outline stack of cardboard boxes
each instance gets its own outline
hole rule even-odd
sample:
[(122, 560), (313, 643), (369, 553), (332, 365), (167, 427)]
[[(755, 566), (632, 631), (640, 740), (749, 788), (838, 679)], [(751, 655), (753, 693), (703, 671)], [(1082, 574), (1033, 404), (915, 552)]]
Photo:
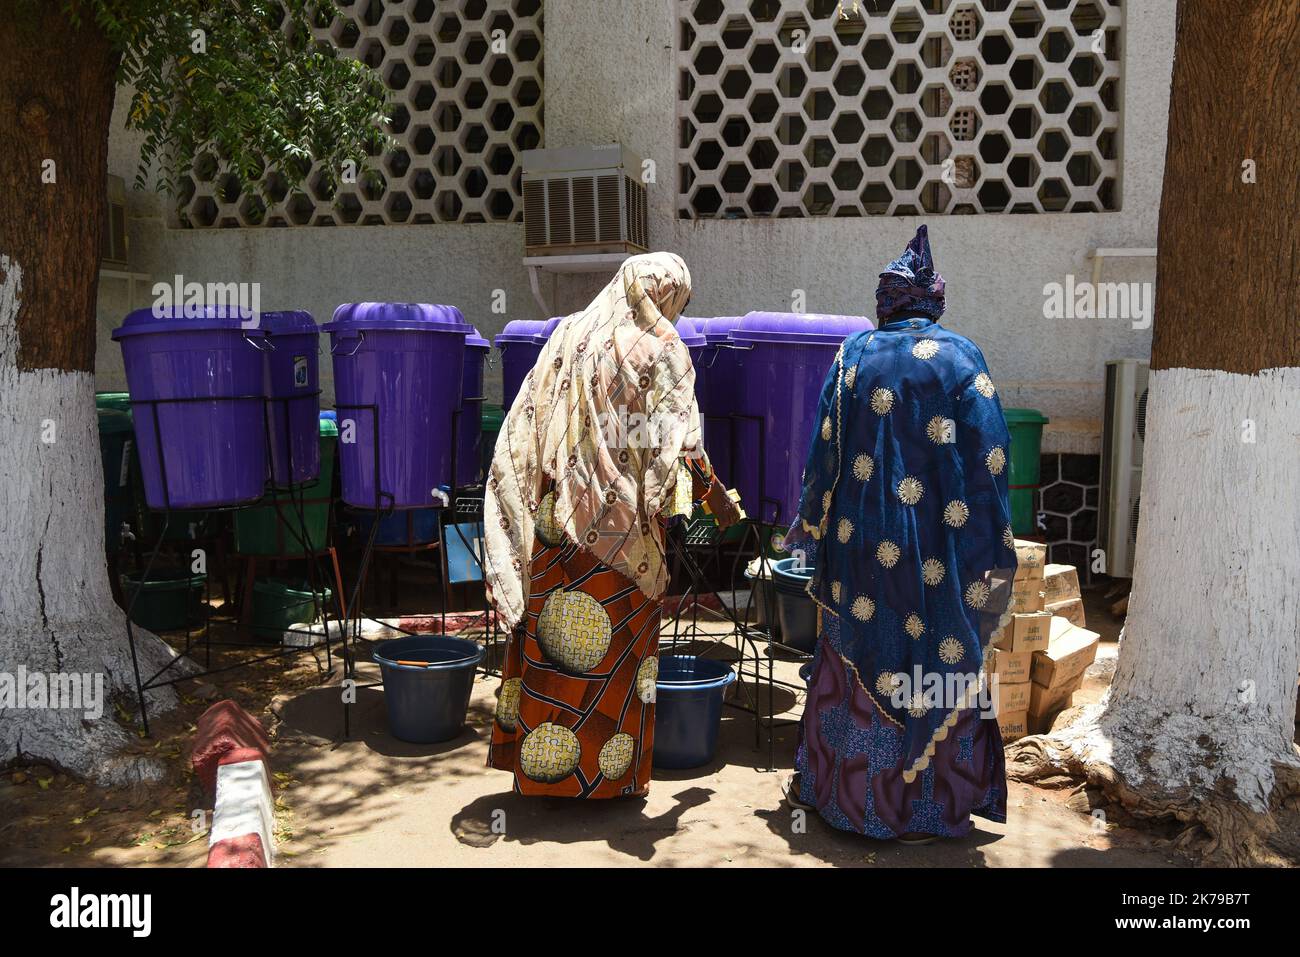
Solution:
[(1046, 564), (1046, 545), (1017, 539), (1015, 543), (1018, 561), (1011, 596), (1011, 621), (993, 638), (985, 669), (995, 682), (998, 721), (1005, 742), (1027, 734), (1047, 732), (1058, 713), (1070, 706), (1072, 694), (1081, 684), (1085, 670), (1095, 659), (1099, 635), (1086, 630), (1077, 572), (1073, 566)]

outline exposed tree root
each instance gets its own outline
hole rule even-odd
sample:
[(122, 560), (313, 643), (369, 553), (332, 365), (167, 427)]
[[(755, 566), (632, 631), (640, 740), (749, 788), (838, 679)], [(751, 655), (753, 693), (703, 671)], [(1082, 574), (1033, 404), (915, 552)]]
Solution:
[(1123, 710), (1094, 704), (1080, 709), (1073, 722), (1048, 734), (1023, 737), (1007, 747), (1007, 775), (1016, 781), (1059, 786), (1062, 774), (1084, 785), (1084, 800), (1071, 803), (1082, 811), (1082, 802), (1109, 815), (1146, 823), (1175, 822), (1182, 828), (1174, 843), (1209, 864), (1233, 866), (1285, 866), (1296, 841), (1288, 832), (1294, 827), (1300, 807), (1300, 752), (1284, 741), (1271, 748), (1259, 741), (1259, 725), (1221, 721), (1212, 724), (1198, 717), (1151, 714), (1127, 701)]
[[(13, 648), (6, 649), (0, 668), (13, 681), (24, 667), (28, 680), (46, 680), (51, 673), (94, 677), (101, 674), (103, 694), (95, 715), (86, 712), (87, 697), (80, 707), (10, 707), (0, 709), (0, 765), (40, 763), (103, 785), (126, 786), (160, 780), (165, 766), (146, 755), (131, 753), (131, 746), (138, 741), (138, 703), (122, 614), (114, 607), (107, 620), (83, 626), (11, 636)], [(136, 636), (142, 680), (149, 678), (176, 656), (172, 649), (156, 636), (137, 627)], [(173, 708), (179, 700), (170, 686), (146, 692), (151, 719)], [(174, 666), (168, 676), (177, 678), (196, 669), (186, 659)]]

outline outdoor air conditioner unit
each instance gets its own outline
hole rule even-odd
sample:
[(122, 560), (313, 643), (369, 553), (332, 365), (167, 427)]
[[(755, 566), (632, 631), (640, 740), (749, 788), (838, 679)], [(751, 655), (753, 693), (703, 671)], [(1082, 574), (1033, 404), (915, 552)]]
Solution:
[(639, 156), (616, 144), (581, 148), (524, 150), (522, 158), (522, 185), (524, 208), (525, 256), (647, 252), (648, 248), (646, 187), (641, 177), (642, 162)]
[(102, 263), (126, 268), (128, 262), (126, 227), (126, 184), (122, 177), (109, 174), (107, 185), (107, 208), (101, 256)]
[(1105, 556), (1107, 574), (1116, 577), (1132, 577), (1137, 529), (1139, 520), (1141, 483), (1146, 426), (1149, 364), (1132, 358), (1106, 362), (1105, 396), (1100, 485), (1099, 543)]

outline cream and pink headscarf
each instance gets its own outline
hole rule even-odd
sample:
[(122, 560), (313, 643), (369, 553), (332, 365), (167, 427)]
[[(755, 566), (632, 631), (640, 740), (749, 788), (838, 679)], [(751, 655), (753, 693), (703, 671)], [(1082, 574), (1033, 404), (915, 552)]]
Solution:
[(691, 295), (690, 274), (677, 255), (662, 252), (631, 257), (585, 310), (566, 317), (553, 332), (508, 413), (498, 439), (488, 479), (485, 506), (485, 574), (492, 601), (509, 628), (524, 618), (528, 594), (528, 571), (538, 510), (550, 481), (555, 483), (553, 518), (567, 538), (628, 577), (650, 598), (662, 596), (667, 584), (663, 546), (656, 517), (675, 492), (682, 453), (700, 451), (700, 419), (695, 397), (695, 375), (688, 352), (673, 325)]

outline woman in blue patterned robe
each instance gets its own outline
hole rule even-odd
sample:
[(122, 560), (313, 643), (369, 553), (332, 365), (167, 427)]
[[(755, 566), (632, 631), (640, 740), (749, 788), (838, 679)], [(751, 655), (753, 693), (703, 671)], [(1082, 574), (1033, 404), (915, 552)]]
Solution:
[(848, 337), (827, 377), (805, 470), (799, 517), (787, 538), (786, 549), (806, 554), (816, 570), (807, 589), (819, 607), (820, 627), (789, 798), (817, 810), (833, 826), (874, 837), (920, 840), (966, 835), (972, 814), (1005, 821), (1006, 789), (1001, 736), (980, 674), (990, 636), (1005, 622), (1016, 561), (1009, 519), (1007, 462), (1009, 436), (998, 397), (979, 348), (938, 323), (944, 307), (944, 282), (934, 268), (924, 225), (902, 255), (881, 274), (877, 297), (878, 329)]

